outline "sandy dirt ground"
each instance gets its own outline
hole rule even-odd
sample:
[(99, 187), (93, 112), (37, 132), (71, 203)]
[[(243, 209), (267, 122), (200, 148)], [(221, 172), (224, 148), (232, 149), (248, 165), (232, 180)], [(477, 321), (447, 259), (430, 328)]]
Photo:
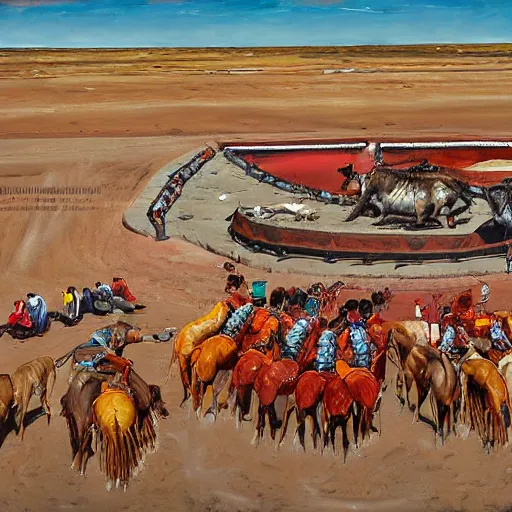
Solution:
[[(122, 214), (161, 165), (210, 140), (261, 140), (326, 137), (512, 137), (512, 97), (503, 91), (512, 74), (496, 65), (496, 71), (472, 73), (454, 71), (323, 75), (317, 72), (240, 75), (181, 74), (136, 76), (69, 75), (44, 79), (6, 78), (0, 81), (0, 186), (100, 186), (101, 194), (89, 197), (88, 210), (65, 210), (63, 201), (57, 210), (1, 210), (0, 318), (7, 318), (13, 301), (31, 291), (43, 294), (52, 309), (61, 307), (61, 290), (68, 285), (89, 286), (122, 274), (139, 300), (149, 307), (133, 320), (151, 333), (169, 325), (179, 327), (209, 310), (223, 293), (225, 275), (216, 267), (223, 260), (183, 241), (161, 244), (127, 231), (121, 224)], [(412, 424), (412, 413), (400, 413), (391, 388), (384, 395), (381, 437), (376, 436), (356, 453), (351, 452), (346, 464), (330, 455), (295, 450), (290, 435), (285, 446), (278, 452), (268, 440), (257, 448), (250, 444), (254, 427), (246, 423), (241, 433), (224, 413), (214, 425), (202, 425), (185, 409), (180, 409), (181, 387), (176, 372), (165, 386), (172, 346), (147, 344), (130, 348), (126, 353), (146, 380), (160, 385), (171, 416), (161, 423), (160, 449), (146, 460), (146, 469), (132, 482), (127, 492), (106, 493), (96, 458), (91, 459), (85, 479), (72, 471), (66, 424), (60, 413), (59, 401), (66, 388), (68, 365), (60, 370), (51, 403), (54, 415), (49, 428), (42, 418), (28, 427), (24, 442), (9, 434), (0, 451), (1, 511), (109, 510), (268, 511), (335, 510), (500, 510), (511, 503), (512, 460), (509, 447), (487, 456), (473, 434), (466, 440), (452, 437), (444, 447), (435, 447), (433, 431), (426, 424)], [(19, 343), (5, 335), (1, 340), (0, 372), (12, 373), (17, 366), (40, 355), (60, 356), (105, 323), (105, 319), (89, 317), (72, 329), (55, 324), (46, 336)], [(391, 318), (412, 318), (415, 297), (427, 299), (434, 290), (450, 294), (470, 286), (478, 291), (481, 281), (470, 278), (437, 280), (347, 279), (347, 296), (367, 296), (371, 290), (389, 285), (397, 294), (387, 314)], [(501, 273), (485, 278), (491, 287), (490, 308), (510, 309), (510, 279)], [(314, 280), (311, 276), (269, 273), (243, 268), (248, 279), (267, 278), (270, 285), (305, 285)], [(19, 206), (24, 199), (1, 197), (2, 207)]]

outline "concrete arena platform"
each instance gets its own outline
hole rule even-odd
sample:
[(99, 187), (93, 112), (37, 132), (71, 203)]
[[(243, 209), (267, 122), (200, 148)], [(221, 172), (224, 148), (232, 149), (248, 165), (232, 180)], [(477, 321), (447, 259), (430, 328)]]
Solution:
[[(301, 196), (285, 192), (246, 176), (241, 169), (227, 161), (221, 151), (184, 186), (181, 196), (172, 207), (166, 218), (167, 234), (172, 238), (179, 237), (213, 252), (240, 262), (249, 266), (269, 271), (302, 273), (331, 276), (363, 276), (409, 278), (444, 276), (481, 275), (503, 271), (505, 264), (503, 255), (469, 259), (457, 262), (439, 261), (433, 262), (401, 263), (397, 269), (395, 261), (383, 261), (366, 264), (360, 260), (344, 260), (329, 264), (317, 258), (297, 257), (278, 262), (276, 256), (252, 252), (234, 241), (228, 233), (229, 222), (225, 220), (241, 205), (247, 207), (285, 203), (300, 202)], [(360, 217), (351, 223), (342, 223), (352, 207), (319, 203), (305, 198), (303, 203), (317, 211), (319, 220), (296, 222), (292, 216), (278, 215), (269, 220), (260, 222), (297, 229), (358, 233), (399, 234), (405, 236), (419, 236), (419, 231), (409, 231), (371, 226), (373, 219)], [(165, 165), (153, 178), (124, 214), (123, 223), (128, 229), (146, 236), (154, 236), (154, 231), (146, 216), (148, 206), (165, 184), (170, 173), (191, 159), (196, 153), (205, 148), (198, 148)], [(460, 218), (469, 218), (468, 222), (457, 227), (455, 231), (459, 234), (470, 233), (490, 218), (489, 208), (485, 201), (478, 200), (469, 213)], [(427, 232), (438, 236), (454, 235), (454, 230), (443, 228)], [(184, 215), (193, 215), (190, 220), (178, 219)], [(223, 193), (228, 197), (224, 201), (218, 200)], [(155, 242), (168, 245), (171, 241)]]

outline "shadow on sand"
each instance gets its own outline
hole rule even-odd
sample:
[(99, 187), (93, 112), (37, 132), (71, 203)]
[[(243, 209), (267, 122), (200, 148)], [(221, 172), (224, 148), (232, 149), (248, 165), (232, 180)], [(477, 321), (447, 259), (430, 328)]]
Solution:
[[(2, 428), (0, 428), (0, 448), (2, 447), (5, 440), (10, 433), (14, 431), (18, 435), (19, 431), (19, 427), (16, 423), (15, 419), (16, 413), (16, 409), (11, 409), (10, 413), (7, 419)], [(24, 420), (24, 426), (27, 427), (33, 423), (41, 417), (47, 415), (43, 407), (39, 407), (32, 410), (27, 413)]]

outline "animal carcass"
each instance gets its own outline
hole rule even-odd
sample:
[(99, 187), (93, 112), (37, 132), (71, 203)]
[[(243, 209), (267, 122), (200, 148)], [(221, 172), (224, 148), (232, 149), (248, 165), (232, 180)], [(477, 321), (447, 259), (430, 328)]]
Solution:
[(390, 223), (387, 217), (391, 216), (402, 222), (413, 223), (418, 227), (426, 227), (428, 223), (442, 226), (439, 217), (446, 216), (448, 227), (455, 227), (454, 218), (468, 209), (473, 201), (473, 193), (468, 185), (452, 176), (448, 169), (432, 166), (426, 162), (417, 166), (402, 170), (388, 167), (378, 167), (368, 175), (366, 188), (358, 203), (345, 221), (352, 221), (361, 215), (368, 214), (382, 218), (373, 225), (384, 225)]

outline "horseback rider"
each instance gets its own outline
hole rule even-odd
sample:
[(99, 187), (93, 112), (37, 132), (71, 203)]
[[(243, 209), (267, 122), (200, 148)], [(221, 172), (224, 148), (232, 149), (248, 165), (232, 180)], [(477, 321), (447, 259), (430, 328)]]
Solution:
[(347, 315), (348, 330), (354, 356), (350, 366), (355, 367), (370, 368), (371, 364), (371, 352), (365, 328), (365, 322), (364, 320), (357, 311), (350, 311)]
[(332, 330), (324, 330), (319, 339), (317, 347), (317, 353), (315, 363), (315, 367), (317, 371), (334, 372), (335, 370), (337, 343), (337, 336)]
[(463, 325), (460, 321), (458, 322), (447, 322), (439, 347), (438, 347), (440, 351), (452, 354), (464, 352), (469, 348), (469, 337)]
[(512, 345), (503, 329), (501, 320), (493, 315), (493, 319), (492, 321), (489, 335), (493, 345), (495, 349), (502, 352), (512, 349)]

